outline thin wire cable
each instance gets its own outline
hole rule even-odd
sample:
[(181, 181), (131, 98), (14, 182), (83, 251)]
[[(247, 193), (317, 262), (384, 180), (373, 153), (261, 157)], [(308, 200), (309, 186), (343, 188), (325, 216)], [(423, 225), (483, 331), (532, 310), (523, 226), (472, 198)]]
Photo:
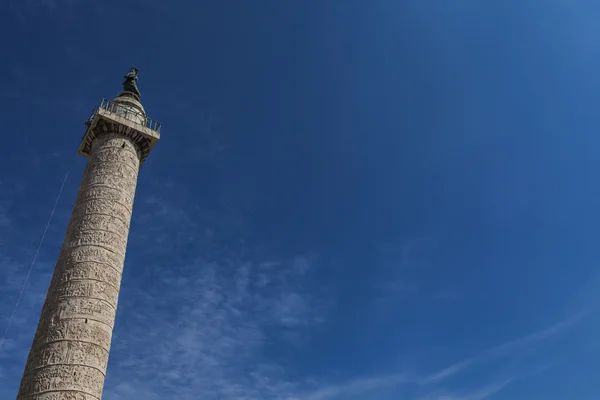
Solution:
[(69, 172), (67, 172), (63, 181), (59, 192), (46, 225), (30, 266), (23, 285), (5, 331), (0, 344), (0, 351), (1, 351), (7, 337), (10, 328), (21, 300), (30, 277), (32, 271), (38, 256), (40, 250), (53, 217), (67, 180)]

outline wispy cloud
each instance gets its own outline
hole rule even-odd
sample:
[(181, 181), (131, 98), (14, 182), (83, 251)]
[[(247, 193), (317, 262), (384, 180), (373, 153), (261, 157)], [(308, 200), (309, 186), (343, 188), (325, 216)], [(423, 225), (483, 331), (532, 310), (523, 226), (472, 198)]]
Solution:
[[(143, 399), (268, 400), (366, 400), (385, 390), (410, 390), (409, 400), (482, 400), (498, 392), (520, 376), (490, 377), (490, 381), (462, 390), (446, 389), (452, 379), (482, 363), (512, 357), (522, 349), (558, 336), (582, 318), (583, 314), (573, 316), (541, 330), (490, 348), (438, 371), (422, 374), (401, 372), (375, 376), (359, 376), (344, 382), (335, 381), (329, 376), (314, 377), (291, 368), (288, 358), (281, 356), (276, 349), (301, 350), (304, 343), (326, 326), (334, 301), (314, 277), (322, 262), (315, 254), (301, 254), (294, 257), (277, 257), (260, 248), (253, 248), (242, 241), (224, 244), (218, 241), (221, 219), (203, 210), (200, 216), (192, 213), (191, 208), (156, 197), (139, 203), (136, 226), (130, 238), (131, 249), (127, 260), (111, 357), (104, 396), (105, 400)], [(0, 380), (18, 380), (35, 327), (36, 316), (46, 291), (51, 269), (47, 261), (39, 267), (29, 287), (27, 299), (15, 323), (16, 331), (30, 333), (10, 336), (0, 358), (22, 360), (0, 369)], [(0, 294), (11, 302), (21, 285), (25, 267), (9, 259), (2, 259), (7, 279), (0, 287)], [(3, 316), (10, 314), (8, 310), (0, 308)], [(10, 397), (13, 392), (0, 393)], [(244, 224), (238, 221), (228, 226)]]
[[(325, 307), (309, 292), (302, 290), (298, 285), (309, 271), (297, 271), (298, 260), (277, 262), (276, 268), (267, 263), (235, 262), (224, 260), (213, 263), (198, 259), (189, 265), (177, 269), (177, 275), (158, 270), (163, 276), (156, 283), (157, 292), (125, 284), (124, 290), (129, 290), (121, 305), (123, 312), (119, 321), (121, 332), (128, 332), (126, 336), (115, 335), (114, 351), (120, 355), (112, 363), (105, 399), (127, 398), (127, 390), (137, 381), (144, 390), (153, 389), (158, 397), (168, 394), (179, 399), (196, 398), (200, 392), (208, 399), (276, 398), (281, 390), (292, 385), (280, 377), (284, 370), (277, 363), (261, 361), (269, 343), (285, 340), (290, 333), (308, 333), (308, 329), (319, 323), (319, 314)], [(259, 276), (266, 268), (274, 279), (267, 283)]]
[(446, 379), (480, 363), (491, 359), (511, 354), (532, 346), (537, 343), (551, 338), (564, 332), (583, 318), (585, 314), (581, 312), (567, 318), (549, 327), (514, 340), (486, 349), (472, 357), (454, 364), (432, 375), (425, 380), (424, 383), (434, 383)]
[(549, 368), (549, 366), (533, 367), (524, 372), (515, 372), (509, 376), (478, 388), (472, 388), (459, 391), (454, 390), (450, 391), (444, 388), (445, 382), (485, 361), (490, 361), (503, 357), (514, 357), (525, 347), (532, 346), (538, 342), (548, 340), (565, 332), (582, 318), (585, 314), (579, 313), (560, 321), (553, 325), (538, 331), (484, 350), (473, 356), (465, 359), (431, 374), (423, 376), (403, 373), (354, 380), (346, 383), (323, 387), (311, 393), (297, 398), (301, 400), (335, 400), (348, 397), (362, 399), (361, 395), (365, 395), (365, 399), (372, 398), (370, 392), (377, 390), (401, 386), (408, 386), (417, 387), (426, 394), (416, 397), (408, 397), (420, 400), (483, 400), (499, 392), (513, 381), (529, 377)]
[(369, 378), (359, 379), (343, 384), (326, 386), (318, 389), (311, 393), (302, 395), (293, 399), (302, 400), (330, 400), (350, 396), (354, 397), (366, 394), (372, 391), (384, 388), (388, 388), (399, 385), (414, 384), (416, 378), (401, 374), (384, 376)]
[[(136, 279), (125, 277), (113, 345), (113, 352), (104, 396), (107, 400), (130, 399), (132, 393), (147, 399), (158, 398), (195, 399), (201, 394), (205, 399), (276, 399), (287, 393), (293, 393), (298, 384), (286, 379), (286, 371), (281, 361), (267, 356), (273, 346), (295, 346), (307, 338), (325, 320), (330, 308), (327, 296), (314, 285), (309, 284), (318, 261), (316, 255), (308, 254), (276, 259), (264, 255), (242, 243), (216, 246), (213, 232), (218, 230), (217, 226), (205, 225), (203, 230), (197, 228), (196, 219), (175, 205), (156, 198), (144, 202), (138, 220), (144, 231), (139, 243), (132, 237), (134, 247), (142, 252), (141, 242), (153, 243), (147, 250), (155, 258), (146, 267), (145, 273)], [(180, 255), (193, 248), (203, 256), (184, 257)]]
[(487, 399), (499, 392), (512, 382), (515, 380), (513, 379), (508, 379), (490, 384), (474, 390), (461, 392), (462, 393), (453, 393), (445, 391), (438, 391), (418, 399), (419, 400), (482, 400)]

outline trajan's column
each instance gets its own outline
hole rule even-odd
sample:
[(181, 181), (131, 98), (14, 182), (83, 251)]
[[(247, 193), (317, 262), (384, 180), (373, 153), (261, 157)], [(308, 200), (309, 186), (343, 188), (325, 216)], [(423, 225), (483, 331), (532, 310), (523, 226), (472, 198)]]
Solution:
[(125, 78), (124, 91), (112, 101), (103, 100), (86, 123), (87, 128), (78, 153), (89, 158), (47, 295), (19, 389), (17, 400), (101, 400), (109, 354), (139, 168), (159, 139), (160, 125), (146, 117), (137, 85), (137, 69), (132, 68)]

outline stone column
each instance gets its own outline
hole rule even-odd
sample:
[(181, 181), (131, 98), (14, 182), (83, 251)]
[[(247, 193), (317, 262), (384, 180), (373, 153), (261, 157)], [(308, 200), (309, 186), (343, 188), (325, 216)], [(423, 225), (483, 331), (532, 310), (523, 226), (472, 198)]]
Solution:
[(134, 141), (125, 135), (109, 132), (100, 134), (93, 140), (87, 165), (46, 299), (16, 400), (101, 400), (117, 306), (119, 292), (138, 173), (140, 165), (140, 151)]

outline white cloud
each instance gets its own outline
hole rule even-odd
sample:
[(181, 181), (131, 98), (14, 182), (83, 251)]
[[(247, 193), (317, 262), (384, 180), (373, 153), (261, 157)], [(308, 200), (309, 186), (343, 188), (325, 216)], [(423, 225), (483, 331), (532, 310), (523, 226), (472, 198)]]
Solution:
[(541, 330), (511, 341), (486, 349), (472, 357), (459, 362), (452, 365), (427, 378), (424, 383), (432, 383), (446, 379), (461, 372), (466, 369), (482, 362), (517, 352), (525, 349), (541, 341), (544, 341), (564, 332), (584, 317), (584, 313), (578, 313), (558, 322), (551, 326)]
[(538, 342), (548, 340), (561, 334), (583, 318), (583, 314), (576, 314), (544, 329), (484, 350), (473, 356), (423, 377), (403, 373), (367, 378), (361, 378), (342, 384), (327, 386), (321, 388), (311, 393), (305, 394), (293, 399), (302, 400), (309, 400), (368, 399), (373, 398), (373, 391), (400, 386), (407, 386), (418, 387), (427, 394), (416, 398), (420, 400), (484, 400), (495, 394), (515, 380), (526, 378), (548, 369), (548, 366), (538, 367), (523, 373), (514, 372), (513, 375), (481, 387), (462, 391), (451, 391), (443, 388), (444, 382), (476, 366), (481, 362), (493, 360), (503, 356), (512, 357), (525, 347), (534, 345)]
[(470, 391), (465, 391), (459, 394), (441, 391), (431, 394), (418, 400), (483, 400), (488, 399), (499, 392), (515, 379), (508, 379), (501, 381)]
[[(312, 255), (301, 255), (288, 260), (264, 261), (245, 245), (215, 248), (202, 239), (197, 242), (196, 252), (204, 254), (205, 258), (197, 258), (191, 262), (180, 256), (168, 257), (156, 248), (162, 246), (183, 248), (186, 244), (176, 238), (188, 236), (196, 226), (184, 212), (155, 198), (145, 202), (146, 210), (138, 218), (143, 222), (143, 240), (154, 244), (148, 251), (160, 258), (146, 270), (152, 281), (124, 279), (115, 334), (111, 359), (104, 398), (108, 400), (127, 398), (134, 392), (145, 398), (172, 396), (179, 399), (196, 398), (200, 392), (205, 399), (274, 399), (298, 386), (285, 378), (285, 368), (263, 355), (272, 341), (295, 345), (318, 327), (328, 309), (327, 298), (315, 293), (306, 282), (312, 272), (316, 258)], [(174, 248), (166, 251), (173, 254)]]

